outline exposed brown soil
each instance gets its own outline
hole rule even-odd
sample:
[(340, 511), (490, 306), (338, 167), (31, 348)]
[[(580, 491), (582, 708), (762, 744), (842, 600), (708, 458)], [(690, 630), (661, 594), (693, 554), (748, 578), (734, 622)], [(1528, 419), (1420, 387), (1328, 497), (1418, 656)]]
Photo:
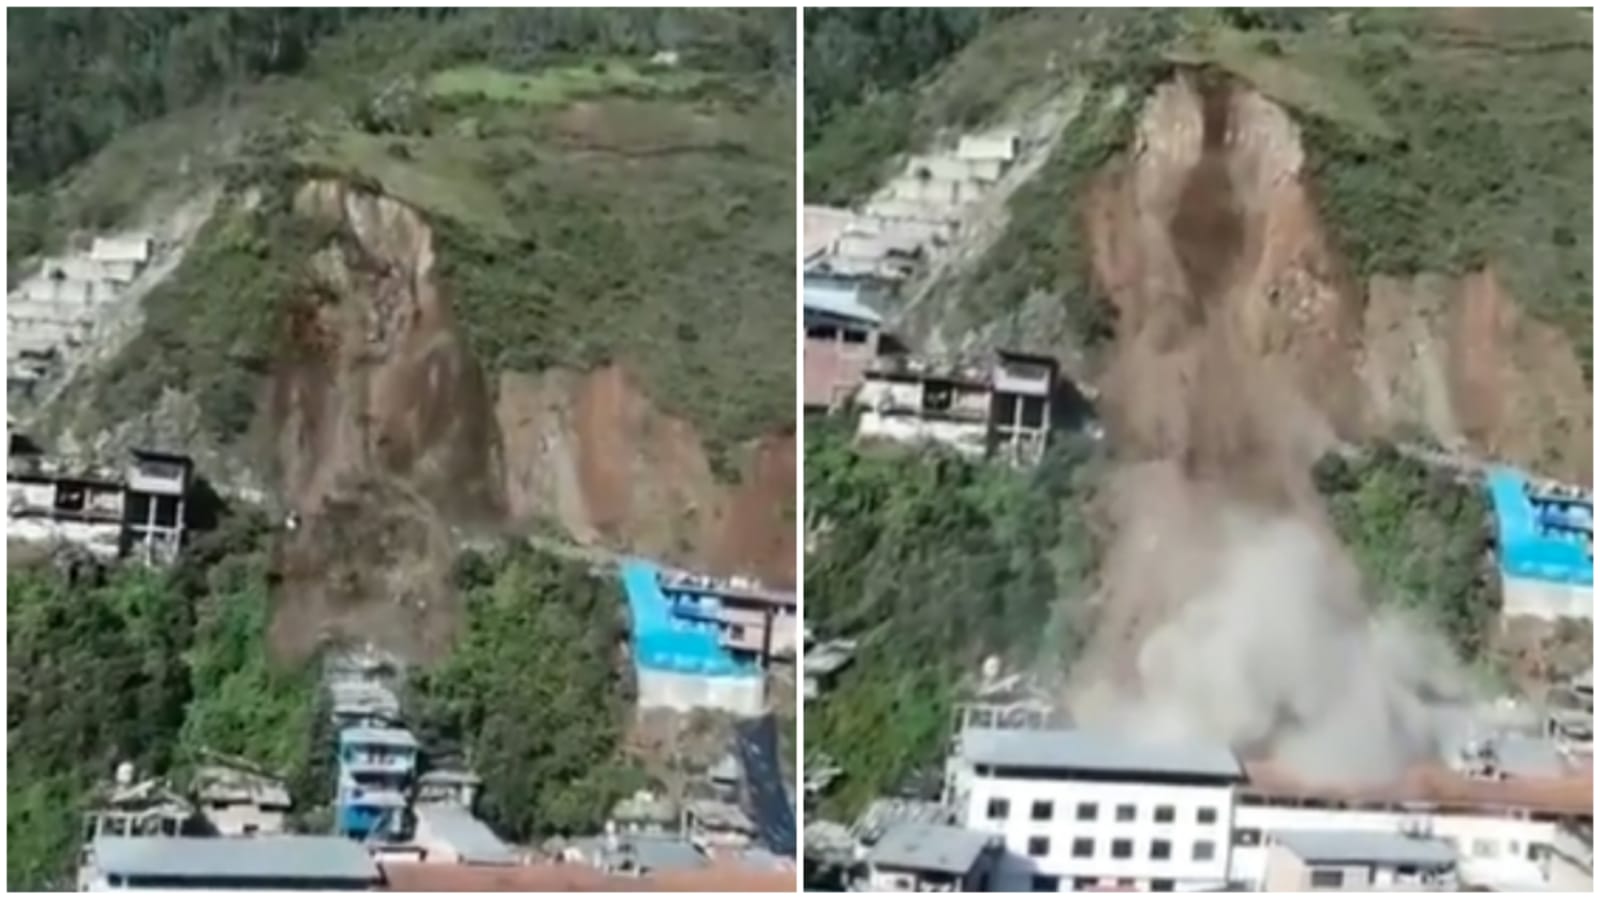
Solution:
[(460, 528), (520, 532), (552, 526), (575, 540), (727, 574), (748, 573), (785, 586), (794, 583), (794, 435), (777, 433), (746, 448), (737, 485), (719, 483), (693, 425), (659, 412), (620, 366), (590, 372), (502, 373), (492, 394), (433, 278), (433, 235), (424, 220), (403, 203), (331, 181), (309, 183), (296, 197), (297, 213), (329, 224), (336, 236), (311, 260), (306, 287), (290, 304), (264, 415), (282, 495), (300, 521), (276, 549), (279, 584), (272, 622), (271, 643), (279, 654), (302, 657), (327, 640), (367, 639), (403, 657), (426, 660), (448, 648), (455, 632), (459, 601), (447, 580)]
[(792, 434), (773, 434), (745, 449), (738, 485), (728, 486), (714, 476), (702, 441), (691, 424), (659, 412), (623, 367), (611, 366), (584, 375), (555, 371), (536, 376), (506, 372), (501, 378), (496, 417), (507, 446), (506, 493), (512, 518), (522, 521), (542, 517), (580, 540), (652, 556), (721, 574), (750, 573), (781, 586), (794, 584), (793, 500), (795, 484), (795, 444)]
[(497, 521), (501, 516), (499, 447), (482, 375), (456, 332), (449, 307), (434, 283), (432, 233), (420, 216), (400, 202), (328, 181), (309, 183), (295, 198), (297, 214), (325, 222), (338, 234), (311, 262), (305, 290), (291, 301), (266, 409), (281, 492), (302, 523), (277, 547), (280, 584), (270, 633), (275, 651), (291, 656), (305, 655), (325, 639), (366, 638), (409, 658), (434, 655), (453, 637), (454, 597), (445, 580), (453, 554), (448, 524)]

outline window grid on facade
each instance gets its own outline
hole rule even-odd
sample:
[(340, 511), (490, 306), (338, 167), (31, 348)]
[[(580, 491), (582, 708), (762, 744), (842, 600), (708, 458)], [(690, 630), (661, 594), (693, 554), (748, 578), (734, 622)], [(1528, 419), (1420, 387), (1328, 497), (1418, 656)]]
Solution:
[(1037, 892), (1057, 892), (1059, 889), (1059, 883), (1058, 878), (1052, 876), (1042, 875), (1034, 875), (1032, 878), (1032, 891)]
[(1212, 824), (1216, 822), (1217, 818), (1217, 810), (1213, 807), (1201, 807), (1197, 809), (1197, 822), (1201, 824)]
[(1115, 810), (1115, 814), (1117, 822), (1130, 822), (1136, 820), (1136, 807), (1132, 804), (1119, 804)]
[(1112, 842), (1112, 856), (1116, 859), (1127, 859), (1132, 857), (1133, 851), (1133, 843), (1131, 839), (1114, 839)]
[(1154, 860), (1168, 860), (1171, 856), (1171, 845), (1170, 841), (1163, 839), (1152, 840), (1151, 847), (1151, 858)]
[(1009, 811), (1009, 802), (1005, 799), (992, 799), (988, 801), (987, 812), (987, 816), (989, 820), (1002, 820), (1008, 817)]
[(1214, 843), (1209, 840), (1201, 840), (1195, 842), (1193, 846), (1192, 856), (1192, 860), (1197, 861), (1210, 861), (1214, 856)]
[(1078, 837), (1073, 839), (1072, 848), (1072, 857), (1080, 859), (1085, 858), (1092, 858), (1094, 851), (1094, 839), (1086, 837)]
[(1050, 841), (1048, 837), (1036, 836), (1028, 838), (1028, 855), (1032, 857), (1042, 857), (1048, 855), (1049, 851)]
[(1053, 815), (1053, 802), (1049, 801), (1036, 801), (1032, 803), (1031, 814), (1031, 818), (1035, 821), (1048, 821), (1052, 819)]
[(1310, 877), (1310, 886), (1315, 889), (1334, 889), (1341, 888), (1344, 884), (1344, 871), (1337, 869), (1312, 869)]
[(1090, 802), (1081, 802), (1077, 805), (1076, 812), (1076, 819), (1079, 821), (1094, 821), (1097, 817), (1097, 804)]
[(1169, 824), (1174, 822), (1175, 818), (1175, 810), (1173, 806), (1169, 805), (1159, 805), (1155, 807), (1154, 818), (1155, 822), (1159, 824)]

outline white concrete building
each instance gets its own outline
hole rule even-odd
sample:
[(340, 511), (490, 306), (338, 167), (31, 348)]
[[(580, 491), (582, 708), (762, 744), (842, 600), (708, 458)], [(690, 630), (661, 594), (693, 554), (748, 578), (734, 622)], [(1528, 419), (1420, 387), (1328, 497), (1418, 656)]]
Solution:
[(1458, 888), (1456, 853), (1443, 841), (1426, 837), (1371, 831), (1291, 831), (1271, 838), (1267, 851), (1267, 870), (1262, 889), (1267, 892), (1330, 891), (1390, 891), (1394, 890), (1452, 892)]
[(1232, 753), (1224, 747), (1161, 745), (1126, 741), (1076, 730), (1027, 730), (970, 728), (962, 732), (947, 769), (946, 798), (962, 827), (1001, 835), (1006, 849), (994, 872), (992, 888), (998, 891), (1071, 891), (1116, 887), (1164, 891), (1214, 889), (1228, 884), (1234, 795), (1244, 773)]
[(1592, 852), (1575, 833), (1592, 824), (1592, 778), (1575, 772), (1558, 777), (1490, 779), (1470, 778), (1438, 765), (1415, 768), (1396, 784), (1362, 789), (1317, 788), (1298, 785), (1265, 766), (1250, 765), (1248, 785), (1241, 790), (1234, 819), (1230, 880), (1257, 885), (1267, 879), (1268, 843), (1294, 833), (1334, 831), (1417, 836), (1440, 840), (1458, 855), (1458, 876), (1464, 884), (1506, 890), (1547, 890), (1563, 883), (1592, 883)]
[(1057, 389), (1055, 361), (1048, 357), (1001, 351), (984, 364), (942, 364), (926, 360), (900, 358), (880, 360), (867, 370), (855, 401), (859, 409), (858, 436), (869, 439), (885, 439), (908, 444), (940, 443), (969, 458), (995, 458), (1019, 465), (1036, 464), (1042, 457), (1052, 428), (1051, 409)]

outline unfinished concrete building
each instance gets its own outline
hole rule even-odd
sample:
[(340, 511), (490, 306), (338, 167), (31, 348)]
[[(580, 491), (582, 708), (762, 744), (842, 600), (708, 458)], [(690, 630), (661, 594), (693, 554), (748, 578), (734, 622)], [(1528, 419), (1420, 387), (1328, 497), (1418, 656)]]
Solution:
[(169, 564), (175, 560), (185, 538), (185, 499), (190, 487), (192, 462), (182, 455), (135, 450), (121, 480), (98, 474), (68, 474), (54, 467), (34, 443), (14, 435), (8, 460), (8, 538), (27, 542), (72, 544), (106, 561), (127, 556), (151, 564)]
[(944, 364), (911, 357), (884, 357), (867, 370), (856, 403), (862, 409), (857, 433), (864, 438), (879, 438), (908, 443), (932, 442), (944, 445), (971, 459), (990, 458), (1018, 465), (1034, 465), (1041, 459), (1049, 438), (1056, 385), (1056, 362), (1048, 357), (1001, 351), (987, 364), (964, 363)]

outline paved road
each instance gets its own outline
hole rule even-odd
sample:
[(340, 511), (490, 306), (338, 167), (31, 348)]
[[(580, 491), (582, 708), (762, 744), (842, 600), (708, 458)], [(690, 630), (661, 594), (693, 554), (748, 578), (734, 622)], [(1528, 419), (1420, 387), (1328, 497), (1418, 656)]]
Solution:
[(760, 718), (741, 721), (737, 726), (736, 739), (742, 763), (748, 809), (754, 820), (762, 841), (773, 854), (791, 858), (795, 856), (797, 837), (795, 815), (792, 800), (785, 786), (779, 761), (776, 723), (772, 714)]

